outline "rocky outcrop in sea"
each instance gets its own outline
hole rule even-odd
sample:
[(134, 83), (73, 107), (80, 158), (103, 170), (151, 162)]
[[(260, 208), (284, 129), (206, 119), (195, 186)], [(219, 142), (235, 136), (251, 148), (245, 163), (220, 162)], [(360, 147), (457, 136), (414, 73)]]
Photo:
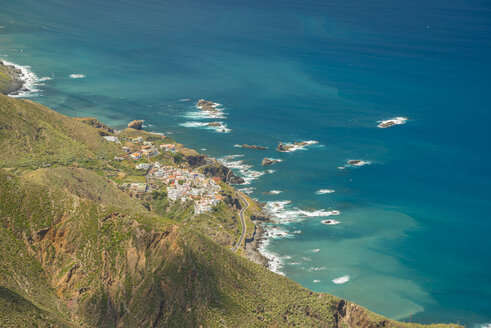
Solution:
[(263, 150), (267, 150), (269, 148), (267, 147), (262, 146), (254, 145), (243, 144), (239, 147), (247, 149)]
[(208, 101), (204, 99), (200, 99), (197, 104), (197, 108), (201, 110), (206, 111), (217, 112), (218, 110), (216, 107), (219, 105), (213, 102), (209, 101)]
[(299, 147), (307, 146), (315, 142), (301, 141), (303, 142), (295, 142), (292, 144), (284, 144), (281, 142), (279, 142), (277, 149), (277, 151), (282, 152), (287, 152), (295, 150), (301, 148)]
[(280, 160), (265, 158), (264, 158), (261, 165), (264, 166), (269, 166), (277, 163), (281, 161)]
[(141, 130), (142, 128), (142, 126), (144, 122), (144, 120), (135, 120), (133, 121), (128, 124), (128, 128), (132, 128), (137, 130)]

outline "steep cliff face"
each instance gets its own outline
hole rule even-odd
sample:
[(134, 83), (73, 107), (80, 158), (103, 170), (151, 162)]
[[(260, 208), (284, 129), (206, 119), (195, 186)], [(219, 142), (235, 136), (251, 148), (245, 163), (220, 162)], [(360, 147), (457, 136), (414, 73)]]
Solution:
[(214, 163), (210, 165), (203, 168), (203, 172), (206, 176), (213, 177), (219, 177), (222, 181), (233, 184), (242, 184), (245, 182), (243, 178), (239, 177), (236, 176), (230, 169), (223, 165), (219, 163)]
[(74, 118), (75, 120), (80, 121), (89, 125), (97, 129), (98, 130), (100, 135), (105, 136), (109, 135), (115, 132), (113, 129), (105, 124), (94, 118)]

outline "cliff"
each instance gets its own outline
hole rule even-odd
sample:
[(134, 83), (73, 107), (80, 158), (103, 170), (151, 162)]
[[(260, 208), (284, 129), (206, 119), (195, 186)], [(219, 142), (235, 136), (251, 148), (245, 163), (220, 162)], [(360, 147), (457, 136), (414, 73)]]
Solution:
[[(120, 189), (118, 181), (136, 173), (131, 165), (115, 161), (114, 156), (121, 154), (120, 146), (103, 140), (98, 127), (63, 116), (41, 105), (0, 95), (0, 145), (7, 156), (0, 157), (0, 327), (250, 327), (421, 327), (415, 324), (399, 323), (374, 314), (364, 308), (327, 294), (314, 293), (285, 277), (276, 274), (230, 251), (230, 245), (240, 233), (237, 213), (241, 206), (234, 189), (222, 183), (225, 201), (209, 215), (191, 216), (185, 204), (169, 204), (164, 192), (157, 192), (142, 198), (132, 197)], [(185, 155), (165, 154), (159, 159), (175, 165), (191, 165), (182, 158), (199, 155), (184, 150)], [(137, 134), (157, 140), (162, 137), (130, 129), (121, 135)], [(247, 217), (260, 215), (258, 206), (251, 200), (251, 209)], [(454, 325), (439, 325), (433, 327), (458, 327)], [(201, 164), (200, 160), (192, 160), (193, 165)]]
[(13, 93), (19, 90), (23, 87), (24, 83), (20, 78), (21, 74), (20, 70), (14, 66), (5, 64), (1, 59), (0, 62), (0, 94), (8, 94)]

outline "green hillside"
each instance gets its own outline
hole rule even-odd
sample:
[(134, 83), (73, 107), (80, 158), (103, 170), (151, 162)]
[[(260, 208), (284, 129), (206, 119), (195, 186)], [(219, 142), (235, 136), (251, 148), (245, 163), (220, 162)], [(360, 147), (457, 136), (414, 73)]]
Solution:
[[(0, 158), (0, 327), (408, 327), (420, 327), (420, 325), (395, 322), (331, 295), (314, 293), (285, 277), (276, 274), (231, 251), (230, 247), (240, 234), (240, 226), (237, 220), (238, 207), (236, 191), (224, 185), (225, 200), (207, 216), (190, 216), (184, 204), (169, 204), (164, 191), (133, 198), (120, 188), (120, 182), (138, 174), (129, 164), (114, 161), (113, 157), (120, 154), (120, 146), (103, 140), (100, 129), (87, 122), (71, 119), (35, 103), (0, 96), (0, 144), (5, 155)], [(174, 165), (189, 166), (197, 159), (187, 160), (189, 156), (197, 156), (186, 151), (180, 155), (162, 155), (160, 160), (165, 160)], [(246, 216), (258, 214), (260, 210), (255, 203)], [(434, 327), (458, 327), (454, 325), (434, 325)]]

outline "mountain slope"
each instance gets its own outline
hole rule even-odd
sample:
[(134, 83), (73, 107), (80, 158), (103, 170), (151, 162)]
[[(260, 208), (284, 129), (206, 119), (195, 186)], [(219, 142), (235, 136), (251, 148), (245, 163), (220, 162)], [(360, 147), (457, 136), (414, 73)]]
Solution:
[(74, 161), (85, 161), (100, 158), (110, 158), (119, 149), (113, 144), (103, 141), (98, 130), (94, 129), (88, 129), (86, 124), (57, 113), (43, 106), (27, 100), (19, 100), (0, 95), (0, 147), (2, 151), (0, 166), (31, 166), (36, 167), (48, 164), (67, 164)]
[[(314, 293), (292, 281), (233, 253), (195, 230), (191, 218), (176, 220), (170, 211), (156, 213), (143, 199), (131, 197), (104, 175), (100, 168), (116, 165), (109, 154), (119, 152), (116, 146), (102, 140), (96, 128), (66, 117), (37, 104), (0, 96), (1, 121), (9, 126), (0, 130), (1, 146), (13, 156), (0, 160), (0, 246), (3, 250), (0, 259), (0, 327), (21, 327), (31, 323), (43, 327), (312, 327), (417, 327), (421, 325), (398, 323), (372, 313), (363, 308), (330, 295)], [(63, 145), (48, 152), (46, 146), (55, 147), (57, 141)], [(204, 221), (200, 221), (200, 231), (205, 231)]]

